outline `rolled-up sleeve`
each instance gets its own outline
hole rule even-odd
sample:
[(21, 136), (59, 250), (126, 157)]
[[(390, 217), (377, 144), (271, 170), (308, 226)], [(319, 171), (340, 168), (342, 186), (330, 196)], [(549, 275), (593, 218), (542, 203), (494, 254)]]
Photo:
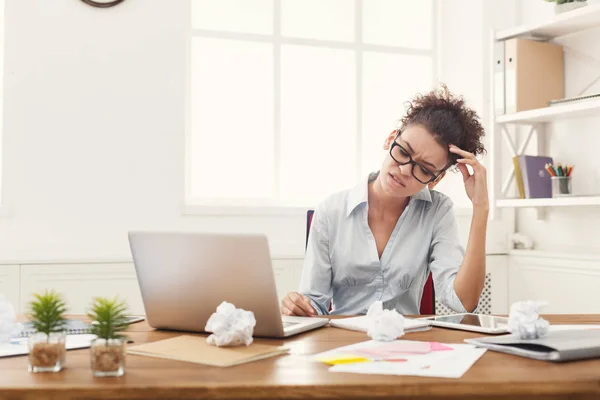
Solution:
[(324, 206), (317, 207), (313, 216), (303, 267), (299, 292), (310, 299), (313, 306), (319, 314), (324, 315), (329, 314), (329, 307), (332, 296), (332, 285), (331, 287), (332, 273), (329, 249), (329, 239), (328, 234), (329, 230), (327, 214)]
[(464, 258), (464, 250), (460, 244), (456, 219), (454, 215), (452, 202), (448, 198), (440, 204), (437, 214), (436, 222), (433, 231), (433, 236), (430, 249), (429, 258), (429, 268), (433, 275), (436, 296), (436, 300), (440, 301), (454, 311), (460, 313), (466, 313), (467, 311), (458, 297), (454, 288), (454, 280)]

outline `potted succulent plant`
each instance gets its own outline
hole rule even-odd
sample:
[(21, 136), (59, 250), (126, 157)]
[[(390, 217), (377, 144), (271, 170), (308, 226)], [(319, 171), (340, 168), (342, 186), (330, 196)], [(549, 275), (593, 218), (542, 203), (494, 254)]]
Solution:
[(587, 0), (544, 0), (546, 1), (555, 3), (555, 13), (560, 13), (572, 10), (587, 5)]
[(64, 326), (66, 322), (64, 315), (66, 311), (66, 305), (61, 295), (51, 290), (47, 290), (42, 294), (33, 294), (34, 298), (29, 305), (29, 318), (36, 333), (32, 334), (28, 339), (29, 353), (29, 363), (28, 368), (30, 372), (57, 372), (61, 370), (64, 365), (66, 354), (65, 344), (66, 342), (66, 335), (64, 331)]
[(91, 332), (98, 337), (91, 342), (91, 366), (94, 376), (119, 376), (124, 375), (126, 338), (122, 333), (128, 328), (127, 315), (127, 306), (125, 302), (116, 297), (112, 299), (106, 298), (94, 298), (91, 308), (87, 315), (92, 322)]

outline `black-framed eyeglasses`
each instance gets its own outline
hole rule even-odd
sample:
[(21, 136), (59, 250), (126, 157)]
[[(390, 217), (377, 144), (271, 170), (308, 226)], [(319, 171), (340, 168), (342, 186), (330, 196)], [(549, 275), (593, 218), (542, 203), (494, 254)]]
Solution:
[(398, 143), (396, 139), (401, 135), (398, 133), (390, 148), (390, 155), (394, 161), (400, 165), (404, 165), (411, 164), (411, 174), (416, 180), (423, 184), (428, 184), (438, 178), (447, 168), (445, 168), (437, 174), (429, 170), (428, 168), (413, 160), (408, 150)]

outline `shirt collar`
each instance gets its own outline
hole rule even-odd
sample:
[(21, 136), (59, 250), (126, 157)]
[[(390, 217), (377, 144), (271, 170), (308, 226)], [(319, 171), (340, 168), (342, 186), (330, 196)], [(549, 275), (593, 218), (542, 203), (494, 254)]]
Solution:
[[(349, 192), (346, 211), (346, 215), (348, 218), (351, 214), (359, 205), (368, 203), (368, 184), (375, 180), (379, 174), (379, 170), (378, 172), (369, 173), (368, 179), (358, 184), (353, 188)], [(417, 200), (425, 201), (431, 203), (432, 201), (430, 191), (426, 185), (421, 191), (412, 196), (409, 204)]]

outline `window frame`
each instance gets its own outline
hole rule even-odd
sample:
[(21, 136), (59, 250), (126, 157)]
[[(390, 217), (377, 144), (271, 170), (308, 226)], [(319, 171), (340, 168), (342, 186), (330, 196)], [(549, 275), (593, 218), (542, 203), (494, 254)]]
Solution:
[(439, 0), (432, 0), (431, 31), (432, 46), (427, 50), (385, 45), (368, 44), (362, 41), (363, 0), (354, 0), (355, 14), (353, 42), (285, 37), (281, 34), (281, 0), (273, 0), (273, 34), (240, 33), (193, 28), (191, 14), (193, 0), (189, 0), (188, 33), (186, 47), (185, 111), (184, 192), (183, 215), (218, 215), (241, 216), (255, 215), (276, 216), (298, 216), (305, 215), (307, 209), (315, 208), (315, 204), (286, 204), (279, 201), (278, 197), (258, 199), (242, 199), (196, 198), (192, 196), (191, 142), (192, 138), (191, 83), (191, 53), (192, 43), (195, 38), (206, 38), (268, 43), (273, 44), (273, 115), (274, 137), (273, 143), (274, 159), (274, 184), (276, 197), (280, 192), (280, 183), (279, 168), (281, 157), (280, 143), (281, 135), (281, 48), (285, 45), (294, 45), (353, 50), (355, 55), (356, 65), (356, 138), (357, 158), (355, 176), (358, 182), (362, 173), (363, 157), (361, 151), (363, 131), (362, 127), (363, 97), (362, 91), (363, 77), (363, 58), (365, 52), (425, 56), (432, 59), (432, 86), (436, 84), (439, 75), (441, 58), (439, 45), (440, 13)]

